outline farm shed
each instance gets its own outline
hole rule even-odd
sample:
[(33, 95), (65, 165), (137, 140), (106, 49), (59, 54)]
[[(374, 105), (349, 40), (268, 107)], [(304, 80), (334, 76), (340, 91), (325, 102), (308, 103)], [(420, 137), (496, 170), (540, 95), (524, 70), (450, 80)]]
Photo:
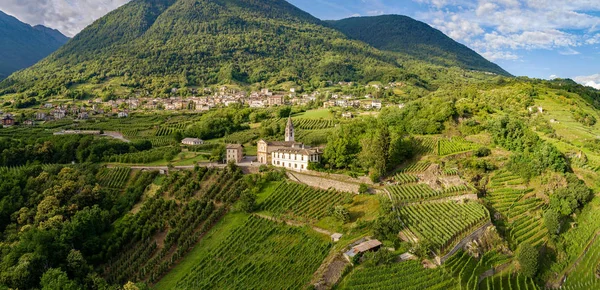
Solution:
[(382, 244), (380, 241), (376, 240), (369, 240), (358, 245), (353, 247), (353, 248), (346, 252), (345, 255), (351, 258), (357, 255), (368, 251), (372, 251), (376, 250), (380, 248)]

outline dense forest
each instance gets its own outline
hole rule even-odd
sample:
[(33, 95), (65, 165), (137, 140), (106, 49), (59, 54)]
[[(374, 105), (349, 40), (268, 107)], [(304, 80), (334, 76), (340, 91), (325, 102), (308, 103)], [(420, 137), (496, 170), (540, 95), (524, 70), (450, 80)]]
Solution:
[(319, 20), (281, 0), (261, 1), (157, 1), (137, 0), (129, 3), (104, 17), (84, 30), (56, 53), (30, 69), (17, 73), (0, 85), (3, 93), (26, 92), (30, 95), (46, 98), (78, 84), (99, 84), (118, 77), (127, 77), (130, 88), (142, 88), (157, 91), (169, 90), (174, 87), (198, 86), (235, 83), (248, 84), (260, 83), (267, 86), (290, 81), (305, 83), (318, 87), (327, 81), (393, 81), (411, 78), (393, 56), (381, 52), (363, 43), (350, 40), (340, 32), (322, 25)]
[(496, 73), (501, 75), (510, 76), (510, 74), (497, 65), (487, 60), (471, 49), (455, 41), (439, 31), (422, 22), (417, 21), (407, 16), (395, 15), (386, 15), (373, 17), (356, 17), (334, 21), (328, 21), (329, 25), (341, 31), (350, 38), (362, 41), (380, 50), (397, 52), (405, 54), (420, 60), (446, 66), (457, 66), (465, 69)]

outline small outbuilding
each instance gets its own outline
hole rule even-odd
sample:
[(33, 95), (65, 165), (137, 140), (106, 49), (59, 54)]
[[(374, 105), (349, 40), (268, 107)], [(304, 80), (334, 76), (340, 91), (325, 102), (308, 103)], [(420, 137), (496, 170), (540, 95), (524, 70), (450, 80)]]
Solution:
[(362, 243), (353, 247), (348, 251), (344, 254), (348, 257), (351, 258), (359, 254), (361, 254), (370, 251), (375, 251), (379, 249), (381, 247), (382, 243), (375, 239), (374, 240), (370, 240)]
[(331, 236), (333, 242), (338, 242), (341, 238), (343, 235), (340, 233), (335, 233), (331, 235)]
[(196, 138), (186, 138), (182, 140), (182, 144), (187, 145), (193, 146), (202, 145), (204, 144), (204, 141), (200, 139)]

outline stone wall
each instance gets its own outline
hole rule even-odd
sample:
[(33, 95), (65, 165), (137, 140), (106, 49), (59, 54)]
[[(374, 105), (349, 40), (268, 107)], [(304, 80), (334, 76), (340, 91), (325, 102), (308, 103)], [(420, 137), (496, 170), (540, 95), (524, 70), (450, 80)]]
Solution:
[(359, 191), (359, 183), (350, 183), (318, 176), (305, 174), (296, 172), (292, 172), (288, 171), (286, 173), (289, 179), (293, 181), (302, 183), (308, 185), (312, 187), (318, 188), (326, 190), (332, 188), (341, 191), (347, 192), (358, 193)]

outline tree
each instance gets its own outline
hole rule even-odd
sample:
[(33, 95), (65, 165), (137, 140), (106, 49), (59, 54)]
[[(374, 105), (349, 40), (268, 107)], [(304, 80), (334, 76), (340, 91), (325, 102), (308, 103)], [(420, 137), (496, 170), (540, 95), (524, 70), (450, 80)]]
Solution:
[(548, 231), (551, 235), (555, 235), (559, 234), (560, 228), (560, 220), (561, 218), (560, 213), (551, 208), (544, 213), (544, 223), (548, 230)]
[(539, 254), (538, 250), (528, 243), (524, 241), (520, 246), (517, 252), (517, 259), (519, 263), (521, 269), (521, 273), (527, 277), (533, 278), (537, 272), (538, 268), (538, 264)]
[(331, 215), (340, 221), (344, 223), (348, 223), (346, 222), (350, 221), (350, 215), (349, 211), (343, 206), (340, 205), (336, 206), (331, 210)]
[(248, 213), (249, 213), (253, 212), (256, 208), (256, 200), (257, 196), (253, 192), (249, 190), (246, 190), (241, 194), (240, 199), (240, 206), (242, 210)]
[(61, 269), (51, 268), (43, 274), (40, 285), (43, 290), (69, 290), (73, 289), (74, 290), (81, 289), (77, 283), (69, 279), (66, 273), (60, 270)]
[(282, 118), (287, 118), (291, 115), (292, 111), (292, 108), (288, 106), (281, 108), (278, 113), (279, 117)]
[(183, 135), (180, 131), (176, 131), (173, 135), (173, 137), (176, 142), (176, 143), (180, 143), (183, 139)]

